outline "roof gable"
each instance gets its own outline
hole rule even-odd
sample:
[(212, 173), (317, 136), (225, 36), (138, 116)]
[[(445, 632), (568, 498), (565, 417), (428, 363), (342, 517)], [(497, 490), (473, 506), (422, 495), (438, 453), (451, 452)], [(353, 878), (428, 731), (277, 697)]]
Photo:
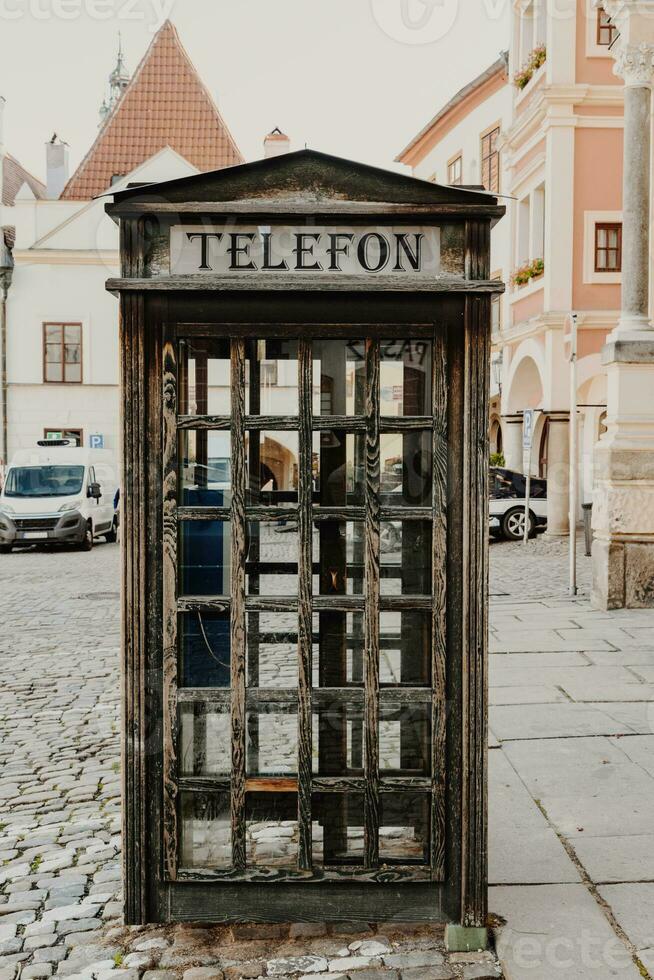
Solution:
[(23, 185), (27, 185), (35, 199), (46, 199), (46, 186), (26, 170), (14, 157), (7, 153), (3, 159), (2, 174), (1, 201), (3, 205), (12, 206)]
[(313, 150), (301, 150), (247, 164), (161, 183), (130, 187), (114, 194), (115, 205), (108, 205), (109, 212), (118, 211), (123, 203), (136, 204), (153, 200), (152, 195), (169, 203), (247, 201), (262, 203), (273, 199), (279, 206), (285, 203), (305, 206), (310, 212), (312, 204), (330, 201), (412, 204), (494, 204), (497, 198), (480, 189), (475, 190), (436, 184), (410, 176), (333, 156)]
[(138, 165), (168, 145), (198, 170), (206, 171), (241, 163), (243, 158), (220, 113), (182, 45), (176, 30), (170, 21), (166, 21), (156, 35), (116, 107), (103, 126), (89, 151), (61, 195), (62, 199), (87, 200), (109, 189), (113, 176), (131, 173)]

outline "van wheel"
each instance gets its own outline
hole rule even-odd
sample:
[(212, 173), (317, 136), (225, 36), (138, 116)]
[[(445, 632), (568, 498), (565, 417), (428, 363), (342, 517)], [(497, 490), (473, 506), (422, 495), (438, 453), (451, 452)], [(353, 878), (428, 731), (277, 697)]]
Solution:
[(111, 530), (104, 535), (106, 543), (115, 543), (117, 539), (118, 526), (117, 519), (114, 517), (112, 524)]
[(91, 521), (88, 521), (86, 527), (85, 534), (80, 547), (82, 551), (91, 551), (94, 543), (92, 523)]
[[(515, 508), (506, 512), (502, 519), (502, 533), (506, 539), (515, 541), (524, 539), (525, 517), (524, 508)], [(533, 514), (530, 510), (529, 515), (529, 526), (528, 535), (531, 539), (535, 534), (535, 519)]]

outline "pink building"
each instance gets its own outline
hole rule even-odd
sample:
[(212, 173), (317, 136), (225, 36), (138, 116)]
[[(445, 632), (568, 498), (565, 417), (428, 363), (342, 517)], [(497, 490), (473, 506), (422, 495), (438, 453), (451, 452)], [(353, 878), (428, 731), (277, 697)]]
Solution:
[(562, 13), (548, 0), (515, 0), (513, 7), (509, 52), (452, 99), (398, 157), (420, 177), (451, 183), (478, 184), (511, 196), (506, 219), (493, 231), (492, 262), (494, 273), (507, 281), (507, 292), (495, 309), (493, 333), (495, 387), (491, 404), (491, 449), (503, 452), (508, 466), (522, 471), (522, 413), (527, 407), (539, 410), (531, 461), (532, 474), (548, 477), (548, 533), (563, 534), (568, 531), (569, 371), (564, 352), (565, 320), (571, 310), (578, 314), (578, 506), (592, 498), (594, 447), (605, 428), (607, 395), (606, 372), (599, 353), (619, 318), (622, 246), (623, 83), (613, 72), (614, 61), (610, 49), (616, 30), (605, 12), (592, 7), (592, 0), (577, 0), (576, 14)]

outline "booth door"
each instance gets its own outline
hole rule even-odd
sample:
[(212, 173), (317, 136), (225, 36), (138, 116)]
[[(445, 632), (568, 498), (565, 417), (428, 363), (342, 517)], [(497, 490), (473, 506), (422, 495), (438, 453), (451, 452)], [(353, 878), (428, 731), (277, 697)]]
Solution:
[(445, 526), (446, 479), (444, 338), (432, 327), (352, 328), (352, 339), (324, 335), (328, 328), (306, 328), (300, 337), (280, 337), (257, 325), (222, 338), (181, 327), (169, 330), (164, 345), (164, 856), (165, 880), (239, 881), (324, 880), (398, 882), (443, 881), (445, 844)]

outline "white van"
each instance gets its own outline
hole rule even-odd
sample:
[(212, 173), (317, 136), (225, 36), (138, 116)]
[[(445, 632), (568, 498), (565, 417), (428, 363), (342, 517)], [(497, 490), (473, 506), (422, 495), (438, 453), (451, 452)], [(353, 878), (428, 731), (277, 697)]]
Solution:
[(70, 440), (40, 440), (34, 450), (22, 450), (16, 453), (6, 473), (0, 497), (0, 552), (10, 552), (14, 545), (33, 542), (51, 545), (76, 544), (84, 550), (91, 550), (95, 536), (102, 535), (110, 542), (116, 541), (118, 525), (118, 487), (116, 461), (112, 451), (78, 447)]

